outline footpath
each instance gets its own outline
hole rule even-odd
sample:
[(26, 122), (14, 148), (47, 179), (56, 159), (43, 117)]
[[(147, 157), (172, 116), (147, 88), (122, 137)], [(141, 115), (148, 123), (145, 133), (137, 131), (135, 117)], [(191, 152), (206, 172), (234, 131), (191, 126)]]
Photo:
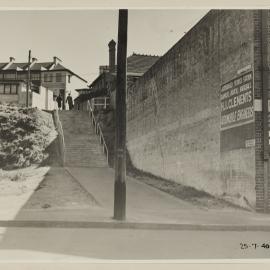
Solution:
[(125, 228), (148, 229), (203, 230), (270, 231), (270, 215), (251, 212), (224, 204), (214, 205), (207, 201), (204, 208), (202, 203), (196, 204), (191, 200), (186, 200), (172, 196), (133, 177), (127, 177), (126, 186), (127, 191), (126, 202), (126, 221), (118, 221), (113, 219), (114, 197), (114, 170), (108, 167), (107, 162), (94, 129), (91, 124), (87, 113), (76, 111), (59, 111), (59, 118), (63, 131), (65, 154), (65, 167), (61, 167), (57, 161), (57, 145), (53, 143), (49, 157), (55, 157), (45, 166), (41, 166), (35, 169), (27, 168), (16, 173), (20, 176), (15, 182), (10, 177), (1, 185), (6, 189), (0, 189), (2, 195), (0, 199), (0, 227), (45, 227), (52, 228), (56, 227), (93, 228)]
[[(41, 197), (34, 194), (28, 201), (18, 212), (16, 216), (13, 220), (0, 220), (0, 226), (6, 227), (62, 227), (66, 228), (70, 227), (83, 228), (123, 228), (146, 229), (202, 230), (253, 231), (270, 231), (270, 215), (251, 212), (236, 208), (212, 209), (200, 209), (189, 202), (183, 201), (133, 178), (127, 176), (127, 194), (126, 221), (117, 221), (113, 219), (114, 174), (114, 170), (110, 168), (67, 167), (63, 168), (59, 167), (48, 174), (45, 178), (51, 178), (53, 182), (59, 181), (59, 187), (52, 187), (53, 191), (58, 189), (62, 186), (64, 181), (70, 185), (76, 186), (76, 192), (66, 194), (68, 190), (62, 190), (63, 194), (51, 193), (51, 197), (63, 197), (65, 202), (61, 202), (59, 207), (39, 207), (39, 200), (44, 201)], [(80, 200), (75, 199), (79, 196)]]

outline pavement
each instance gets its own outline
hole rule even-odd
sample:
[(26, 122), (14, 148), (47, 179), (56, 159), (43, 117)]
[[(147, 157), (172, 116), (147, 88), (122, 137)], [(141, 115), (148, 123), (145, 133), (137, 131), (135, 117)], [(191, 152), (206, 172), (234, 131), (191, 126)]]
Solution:
[(177, 198), (139, 181), (131, 177), (127, 177), (126, 185), (127, 189), (127, 196), (126, 221), (117, 221), (113, 219), (114, 172), (111, 168), (66, 167), (60, 170), (54, 170), (55, 175), (50, 174), (51, 178), (59, 178), (63, 177), (77, 183), (84, 192), (89, 194), (93, 203), (86, 207), (34, 208), (25, 207), (31, 203), (27, 202), (18, 212), (14, 219), (0, 220), (0, 226), (5, 227), (41, 227), (76, 228), (113, 228), (171, 230), (201, 230), (246, 231), (270, 231), (270, 215), (251, 212), (236, 208), (212, 209), (200, 209), (192, 204)]
[[(201, 260), (261, 259), (263, 263), (269, 256), (269, 246), (270, 216), (241, 210), (237, 208), (211, 209), (201, 209), (189, 202), (181, 200), (130, 177), (127, 177), (127, 217), (125, 221), (113, 220), (114, 169), (104, 168), (51, 167), (44, 176), (44, 180), (33, 182), (35, 186), (39, 185), (27, 199), (24, 203), (13, 208), (15, 216), (6, 216), (0, 220), (0, 264), (4, 264), (41, 263), (72, 263), (76, 266), (80, 263), (114, 263), (118, 260), (125, 263), (129, 260), (152, 263), (184, 261), (195, 259), (197, 264)], [(45, 203), (52, 207), (43, 207)]]

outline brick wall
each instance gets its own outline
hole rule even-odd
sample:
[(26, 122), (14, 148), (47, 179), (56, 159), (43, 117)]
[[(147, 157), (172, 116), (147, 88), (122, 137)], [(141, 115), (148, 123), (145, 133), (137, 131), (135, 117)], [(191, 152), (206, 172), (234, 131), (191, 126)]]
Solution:
[[(263, 139), (263, 114), (261, 110), (255, 111), (255, 133), (256, 143), (255, 147), (256, 163), (256, 194), (257, 200), (256, 209), (259, 211), (263, 211), (265, 208), (265, 193), (268, 193), (268, 198), (269, 198), (270, 193), (269, 183), (268, 184), (268, 191), (265, 190), (266, 186), (266, 182), (269, 182), (269, 177), (268, 175), (267, 181), (264, 176), (264, 147), (270, 147), (268, 145), (264, 146)], [(263, 98), (262, 65), (262, 11), (254, 11), (253, 18), (254, 16), (254, 96), (255, 100), (261, 101)], [(268, 39), (268, 53), (269, 55), (270, 49), (270, 12), (268, 9), (267, 13), (268, 21), (268, 25), (265, 30), (265, 34), (267, 35)], [(267, 62), (269, 73), (269, 68), (270, 60), (268, 55)], [(268, 83), (268, 97), (269, 93), (270, 80)], [(268, 210), (269, 212), (269, 204), (270, 200), (268, 199)]]
[[(254, 69), (254, 81), (255, 97), (259, 94), (257, 90), (258, 84), (256, 64), (253, 64), (254, 54), (260, 54), (256, 49), (256, 11), (248, 10), (229, 10), (210, 12), (198, 23), (131, 87), (128, 90), (128, 126), (127, 137), (128, 149), (133, 163), (138, 169), (219, 195), (226, 193), (235, 196), (243, 196), (255, 208), (256, 199), (259, 195), (259, 181), (261, 173), (258, 169), (261, 165), (260, 135), (261, 129), (261, 112), (255, 112), (254, 120), (249, 123), (223, 132), (220, 128), (220, 89), (223, 84), (237, 77), (242, 71)], [(255, 193), (255, 175), (258, 180)], [(255, 140), (255, 144), (246, 144)]]
[[(245, 142), (254, 140), (254, 121), (252, 123), (229, 129), (221, 132), (221, 147), (225, 140), (225, 149), (221, 149), (221, 156), (220, 160), (221, 168), (221, 180), (224, 184), (224, 192), (234, 195), (240, 195), (245, 197), (254, 208), (256, 203), (255, 184), (255, 161), (254, 144), (247, 148)], [(241, 69), (250, 66), (248, 70), (252, 70), (253, 64), (253, 11), (247, 10), (240, 10), (236, 11), (220, 11), (219, 22), (220, 44), (219, 48), (220, 58), (219, 64), (220, 68), (220, 83), (221, 85), (239, 76)]]

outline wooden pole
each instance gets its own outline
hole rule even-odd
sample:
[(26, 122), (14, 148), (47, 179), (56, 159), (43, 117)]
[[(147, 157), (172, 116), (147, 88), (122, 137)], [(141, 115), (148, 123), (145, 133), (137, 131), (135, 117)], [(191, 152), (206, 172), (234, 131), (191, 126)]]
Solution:
[(27, 84), (26, 99), (26, 106), (28, 109), (29, 105), (29, 92), (31, 81), (30, 76), (30, 72), (31, 56), (31, 50), (29, 50), (28, 61), (28, 67), (27, 80)]
[(127, 57), (127, 34), (128, 14), (128, 10), (119, 10), (118, 34), (117, 57), (117, 68), (116, 91), (116, 125), (115, 168), (115, 175), (114, 198), (114, 219), (120, 220), (124, 220), (126, 217), (126, 181), (125, 183), (126, 175), (126, 87), (127, 79), (126, 81)]

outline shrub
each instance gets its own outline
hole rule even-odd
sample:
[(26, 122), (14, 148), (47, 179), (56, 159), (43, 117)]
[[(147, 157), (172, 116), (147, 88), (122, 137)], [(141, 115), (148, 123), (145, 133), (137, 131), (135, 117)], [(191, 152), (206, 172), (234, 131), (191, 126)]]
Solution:
[(52, 120), (49, 114), (32, 108), (29, 109), (0, 105), (0, 168), (9, 169), (26, 167), (32, 164), (37, 164), (42, 162), (47, 156), (45, 150), (48, 146), (50, 142), (49, 134), (54, 128)]

